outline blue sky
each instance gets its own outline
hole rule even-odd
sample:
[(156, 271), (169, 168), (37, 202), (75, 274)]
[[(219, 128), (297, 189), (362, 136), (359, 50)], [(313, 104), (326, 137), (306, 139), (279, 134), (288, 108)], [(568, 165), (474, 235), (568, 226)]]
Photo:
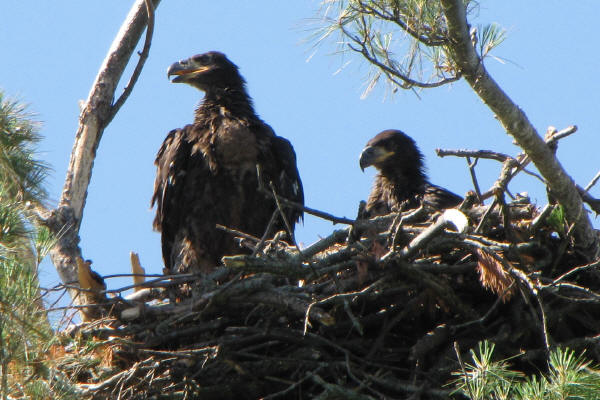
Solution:
[[(138, 251), (147, 273), (160, 273), (162, 266), (158, 234), (150, 229), (154, 212), (148, 208), (155, 174), (154, 157), (167, 132), (192, 121), (193, 111), (203, 95), (191, 87), (168, 83), (165, 69), (176, 60), (210, 50), (222, 51), (241, 68), (259, 115), (295, 147), (307, 205), (341, 216), (354, 217), (359, 200), (367, 198), (375, 171), (360, 172), (357, 159), (364, 144), (380, 130), (398, 128), (415, 138), (425, 156), (431, 181), (462, 195), (472, 187), (464, 159), (436, 157), (434, 148), (489, 149), (515, 155), (518, 150), (489, 111), (464, 82), (419, 93), (420, 98), (405, 90), (392, 95), (382, 86), (361, 100), (368, 68), (360, 57), (334, 55), (336, 45), (331, 41), (315, 50), (306, 40), (318, 14), (319, 1), (288, 1), (274, 0), (229, 2), (164, 0), (157, 10), (155, 32), (149, 59), (130, 98), (104, 133), (97, 155), (81, 229), (81, 245), (84, 257), (93, 260), (95, 270), (104, 275), (129, 271), (129, 251)], [(507, 29), (507, 40), (493, 53), (507, 62), (488, 60), (486, 66), (510, 97), (522, 108), (542, 135), (550, 124), (560, 129), (575, 123), (579, 128), (578, 133), (560, 143), (558, 154), (562, 164), (580, 185), (585, 186), (599, 169), (598, 152), (600, 145), (600, 85), (596, 76), (600, 61), (596, 29), (599, 6), (595, 0), (572, 1), (481, 1), (479, 14), (470, 20), (473, 25), (495, 22)], [(41, 156), (55, 168), (49, 182), (52, 205), (59, 199), (78, 121), (79, 101), (86, 98), (98, 69), (133, 1), (115, 0), (60, 1), (8, 0), (0, 2), (0, 45), (3, 55), (0, 65), (0, 87), (9, 95), (28, 103), (43, 124), (40, 132), (46, 137), (40, 146)], [(297, 226), (297, 239), (306, 245), (333, 231), (331, 223), (307, 216), (303, 225)], [(541, 207), (546, 203), (544, 188), (535, 179), (525, 177), (510, 184), (512, 192), (528, 192)], [(500, 173), (498, 163), (481, 161), (477, 170), (481, 187), (486, 190)], [(42, 285), (51, 286), (58, 280), (51, 264), (46, 261), (41, 272)], [(110, 280), (111, 288), (129, 285), (129, 279)], [(590, 191), (599, 198), (599, 186)]]

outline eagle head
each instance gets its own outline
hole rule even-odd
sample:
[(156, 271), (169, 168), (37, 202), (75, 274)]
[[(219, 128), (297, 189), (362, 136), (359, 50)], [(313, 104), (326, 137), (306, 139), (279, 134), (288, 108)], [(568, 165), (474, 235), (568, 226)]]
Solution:
[(400, 131), (389, 129), (381, 132), (369, 141), (360, 156), (359, 163), (362, 170), (370, 166), (374, 166), (381, 171), (390, 170), (423, 169), (422, 155), (413, 139)]
[(206, 92), (212, 88), (235, 88), (244, 87), (245, 81), (239, 73), (238, 67), (225, 56), (225, 54), (215, 51), (211, 51), (206, 53), (195, 55), (187, 59), (173, 63), (168, 69), (167, 73), (168, 77), (175, 76), (170, 82), (177, 83), (186, 83)]

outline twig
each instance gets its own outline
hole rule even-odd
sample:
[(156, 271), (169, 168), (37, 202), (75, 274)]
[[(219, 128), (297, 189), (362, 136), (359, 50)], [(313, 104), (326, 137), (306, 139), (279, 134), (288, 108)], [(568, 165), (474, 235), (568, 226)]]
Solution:
[(218, 229), (232, 234), (252, 241), (256, 243), (260, 242), (260, 239), (254, 236), (240, 231), (235, 229), (218, 224), (216, 224), (216, 228)]
[(282, 219), (284, 223), (288, 234), (290, 239), (297, 249), (299, 254), (302, 254), (302, 251), (298, 245), (295, 239), (294, 230), (290, 224), (284, 211), (280, 201), (279, 197), (276, 192), (275, 187), (272, 181), (269, 181), (269, 185), (273, 195), (274, 200), (275, 200), (277, 208)]
[(343, 217), (338, 217), (331, 214), (308, 207), (296, 202), (290, 200), (278, 195), (274, 195), (271, 191), (269, 191), (264, 188), (259, 188), (262, 192), (274, 198), (276, 197), (280, 203), (286, 206), (295, 208), (304, 212), (311, 215), (333, 222), (335, 224), (339, 224), (352, 225), (356, 222), (354, 220)]
[(597, 268), (600, 264), (600, 259), (598, 259), (593, 262), (574, 268), (568, 271), (557, 278), (552, 282), (552, 286), (557, 284), (569, 276), (575, 274), (579, 272)]
[(585, 188), (584, 191), (587, 192), (595, 185), (600, 178), (600, 171), (599, 171)]
[(479, 233), (483, 227), (486, 220), (491, 213), (493, 209), (497, 203), (497, 199), (495, 197), (492, 202), (487, 208), (474, 231), (474, 233)]
[(142, 51), (139, 53), (139, 59), (129, 80), (122, 93), (112, 106), (105, 122), (106, 125), (112, 120), (130, 95), (142, 71), (144, 65), (148, 57), (150, 49), (154, 28), (155, 14), (152, 0), (144, 0), (147, 12), (147, 23), (145, 40)]
[(439, 157), (452, 156), (463, 157), (468, 158), (472, 157), (478, 159), (480, 158), (496, 160), (500, 162), (504, 162), (508, 159), (512, 159), (512, 157), (508, 155), (502, 153), (496, 152), (489, 150), (467, 150), (463, 149), (457, 150), (444, 149), (436, 148), (436, 153)]
[(407, 75), (402, 73), (397, 69), (385, 64), (375, 55), (373, 50), (368, 48), (365, 42), (349, 32), (341, 22), (338, 26), (345, 36), (353, 40), (360, 48), (356, 47), (349, 43), (347, 44), (350, 49), (360, 54), (373, 64), (377, 66), (389, 79), (400, 87), (406, 89), (414, 87), (425, 88), (432, 88), (442, 86), (449, 83), (455, 82), (461, 78), (461, 74), (459, 73), (449, 78), (443, 78), (438, 81), (432, 82), (423, 82), (412, 79)]
[(555, 205), (550, 204), (546, 204), (542, 210), (532, 221), (530, 225), (530, 231), (532, 232), (536, 232), (541, 225), (546, 222), (548, 216), (551, 214), (555, 207)]
[(261, 252), (268, 237), (276, 220), (277, 214), (278, 214), (279, 206), (278, 209), (273, 212), (271, 217), (263, 234), (258, 243), (255, 247), (251, 255), (253, 257), (254, 257), (260, 252)]
[(545, 138), (546, 144), (551, 145), (566, 137), (567, 137), (576, 132), (577, 132), (578, 128), (576, 125), (572, 125), (560, 131), (555, 131), (549, 138)]
[(463, 329), (469, 326), (477, 324), (482, 324), (491, 316), (493, 312), (503, 301), (505, 294), (509, 292), (514, 286), (516, 281), (514, 279), (509, 286), (504, 289), (502, 293), (498, 294), (497, 298), (493, 304), (482, 317), (462, 324), (450, 326), (451, 333), (461, 329)]
[(466, 371), (465, 365), (462, 359), (460, 352), (459, 345), (457, 341), (455, 341), (454, 344), (454, 349), (457, 356), (457, 359), (461, 368), (463, 374), (463, 378), (468, 390), (469, 396), (471, 400), (475, 400), (468, 375)]
[[(599, 304), (600, 302), (600, 294), (596, 293), (588, 288), (580, 286), (575, 284), (569, 283), (557, 283), (559, 284), (548, 286), (542, 287), (542, 289), (551, 289), (555, 288), (562, 289), (568, 289), (573, 290), (578, 292), (582, 292), (589, 298), (583, 299), (579, 298), (575, 298), (560, 296), (567, 299), (571, 301), (584, 302)], [(556, 293), (552, 293), (556, 295)]]
[(84, 384), (80, 385), (84, 388), (82, 395), (85, 396), (94, 394), (103, 391), (107, 389), (113, 384), (120, 381), (125, 378), (130, 377), (138, 371), (144, 370), (151, 367), (154, 362), (155, 361), (151, 358), (141, 361), (137, 362), (129, 369), (121, 372), (112, 376), (104, 381), (97, 384)]
[(596, 215), (600, 214), (600, 200), (595, 198), (589, 194), (589, 192), (582, 188), (578, 185), (576, 185), (578, 191), (581, 196), (583, 201), (589, 205), (596, 214)]
[(283, 396), (290, 392), (299, 386), (307, 380), (318, 374), (324, 367), (320, 366), (313, 371), (307, 371), (304, 377), (291, 385), (287, 388), (283, 390), (266, 396), (261, 399), (265, 400), (274, 399)]
[[(347, 297), (353, 297), (363, 295), (368, 293), (380, 285), (381, 285), (382, 281), (381, 280), (374, 283), (359, 291), (347, 293), (337, 293), (324, 299), (314, 302), (310, 303), (307, 308), (305, 313), (304, 322), (304, 326), (303, 335), (306, 335), (308, 330), (310, 312), (313, 307), (317, 305), (323, 305), (331, 301), (339, 299), (345, 301)], [(360, 332), (363, 329), (361, 328), (357, 330)], [(351, 320), (353, 316), (352, 314)], [(353, 321), (353, 323), (357, 321)]]
[(344, 241), (348, 235), (349, 231), (349, 228), (346, 228), (342, 230), (336, 230), (328, 236), (324, 238), (320, 239), (311, 245), (303, 249), (303, 255), (309, 258), (325, 250), (334, 244), (339, 243)]
[(469, 169), (474, 188), (477, 196), (478, 203), (482, 204), (483, 202), (480, 189), (476, 175), (475, 168), (476, 165), (479, 159), (477, 157), (472, 163), (470, 158), (469, 155), (466, 159)]
[(423, 217), (427, 211), (423, 205), (420, 205), (416, 210), (410, 210), (406, 213), (399, 213), (392, 224), (389, 231), (393, 233), (393, 237), (391, 243), (390, 250), (393, 251), (399, 244), (402, 228), (404, 224), (410, 222), (411, 220)]
[[(404, 259), (405, 259), (413, 255), (419, 250), (426, 246), (429, 242), (449, 225), (450, 221), (445, 218), (445, 214), (441, 214), (437, 219), (436, 222), (432, 224), (417, 236), (405, 247), (399, 252), (399, 256)], [(387, 259), (388, 253), (381, 260)]]
[(539, 307), (542, 319), (542, 334), (547, 355), (549, 355), (550, 349), (550, 342), (547, 324), (547, 320), (546, 315), (541, 298), (540, 298), (539, 294), (535, 294), (535, 297)]
[(160, 287), (178, 285), (185, 282), (193, 281), (198, 279), (198, 275), (192, 274), (183, 274), (179, 275), (167, 275), (151, 280), (138, 284), (127, 285), (127, 286), (115, 289), (110, 289), (101, 291), (100, 294), (111, 293), (120, 293), (124, 291), (136, 288), (145, 288)]
[(513, 158), (509, 158), (504, 161), (501, 172), (500, 176), (495, 182), (492, 188), (482, 195), (482, 198), (485, 199), (495, 195), (497, 196), (499, 191), (503, 192), (507, 191), (507, 187), (511, 179), (517, 174), (512, 172), (522, 166), (517, 160)]

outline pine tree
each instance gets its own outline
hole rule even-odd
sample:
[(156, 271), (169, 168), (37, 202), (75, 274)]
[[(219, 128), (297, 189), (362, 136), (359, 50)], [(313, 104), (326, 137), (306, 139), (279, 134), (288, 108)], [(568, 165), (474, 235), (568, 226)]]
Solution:
[(7, 98), (0, 90), (0, 393), (3, 400), (9, 396), (26, 396), (34, 398), (47, 398), (52, 392), (37, 377), (46, 374), (42, 358), (52, 344), (54, 336), (44, 309), (38, 282), (38, 266), (54, 242), (47, 229), (34, 225), (34, 210), (37, 205), (42, 205), (46, 198), (44, 180), (49, 170), (48, 165), (36, 158), (36, 145), (39, 141), (38, 125), (23, 104)]

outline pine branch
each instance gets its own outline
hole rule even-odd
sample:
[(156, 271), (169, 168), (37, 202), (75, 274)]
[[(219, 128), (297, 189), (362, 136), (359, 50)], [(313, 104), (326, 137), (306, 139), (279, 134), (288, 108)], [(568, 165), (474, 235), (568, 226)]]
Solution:
[(463, 2), (459, 0), (442, 0), (441, 4), (447, 21), (449, 37), (451, 41), (450, 50), (453, 58), (462, 74), (477, 94), (496, 115), (508, 133), (515, 138), (519, 145), (531, 159), (547, 182), (550, 190), (555, 198), (563, 205), (568, 222), (574, 226), (573, 233), (577, 246), (586, 251), (592, 258), (597, 254), (599, 249), (597, 236), (594, 231), (589, 218), (583, 206), (582, 200), (573, 181), (560, 164), (549, 147), (530, 122), (525, 114), (508, 96), (493, 79), (487, 71), (482, 61), (476, 52), (470, 37), (468, 23), (466, 17), (466, 8)]

